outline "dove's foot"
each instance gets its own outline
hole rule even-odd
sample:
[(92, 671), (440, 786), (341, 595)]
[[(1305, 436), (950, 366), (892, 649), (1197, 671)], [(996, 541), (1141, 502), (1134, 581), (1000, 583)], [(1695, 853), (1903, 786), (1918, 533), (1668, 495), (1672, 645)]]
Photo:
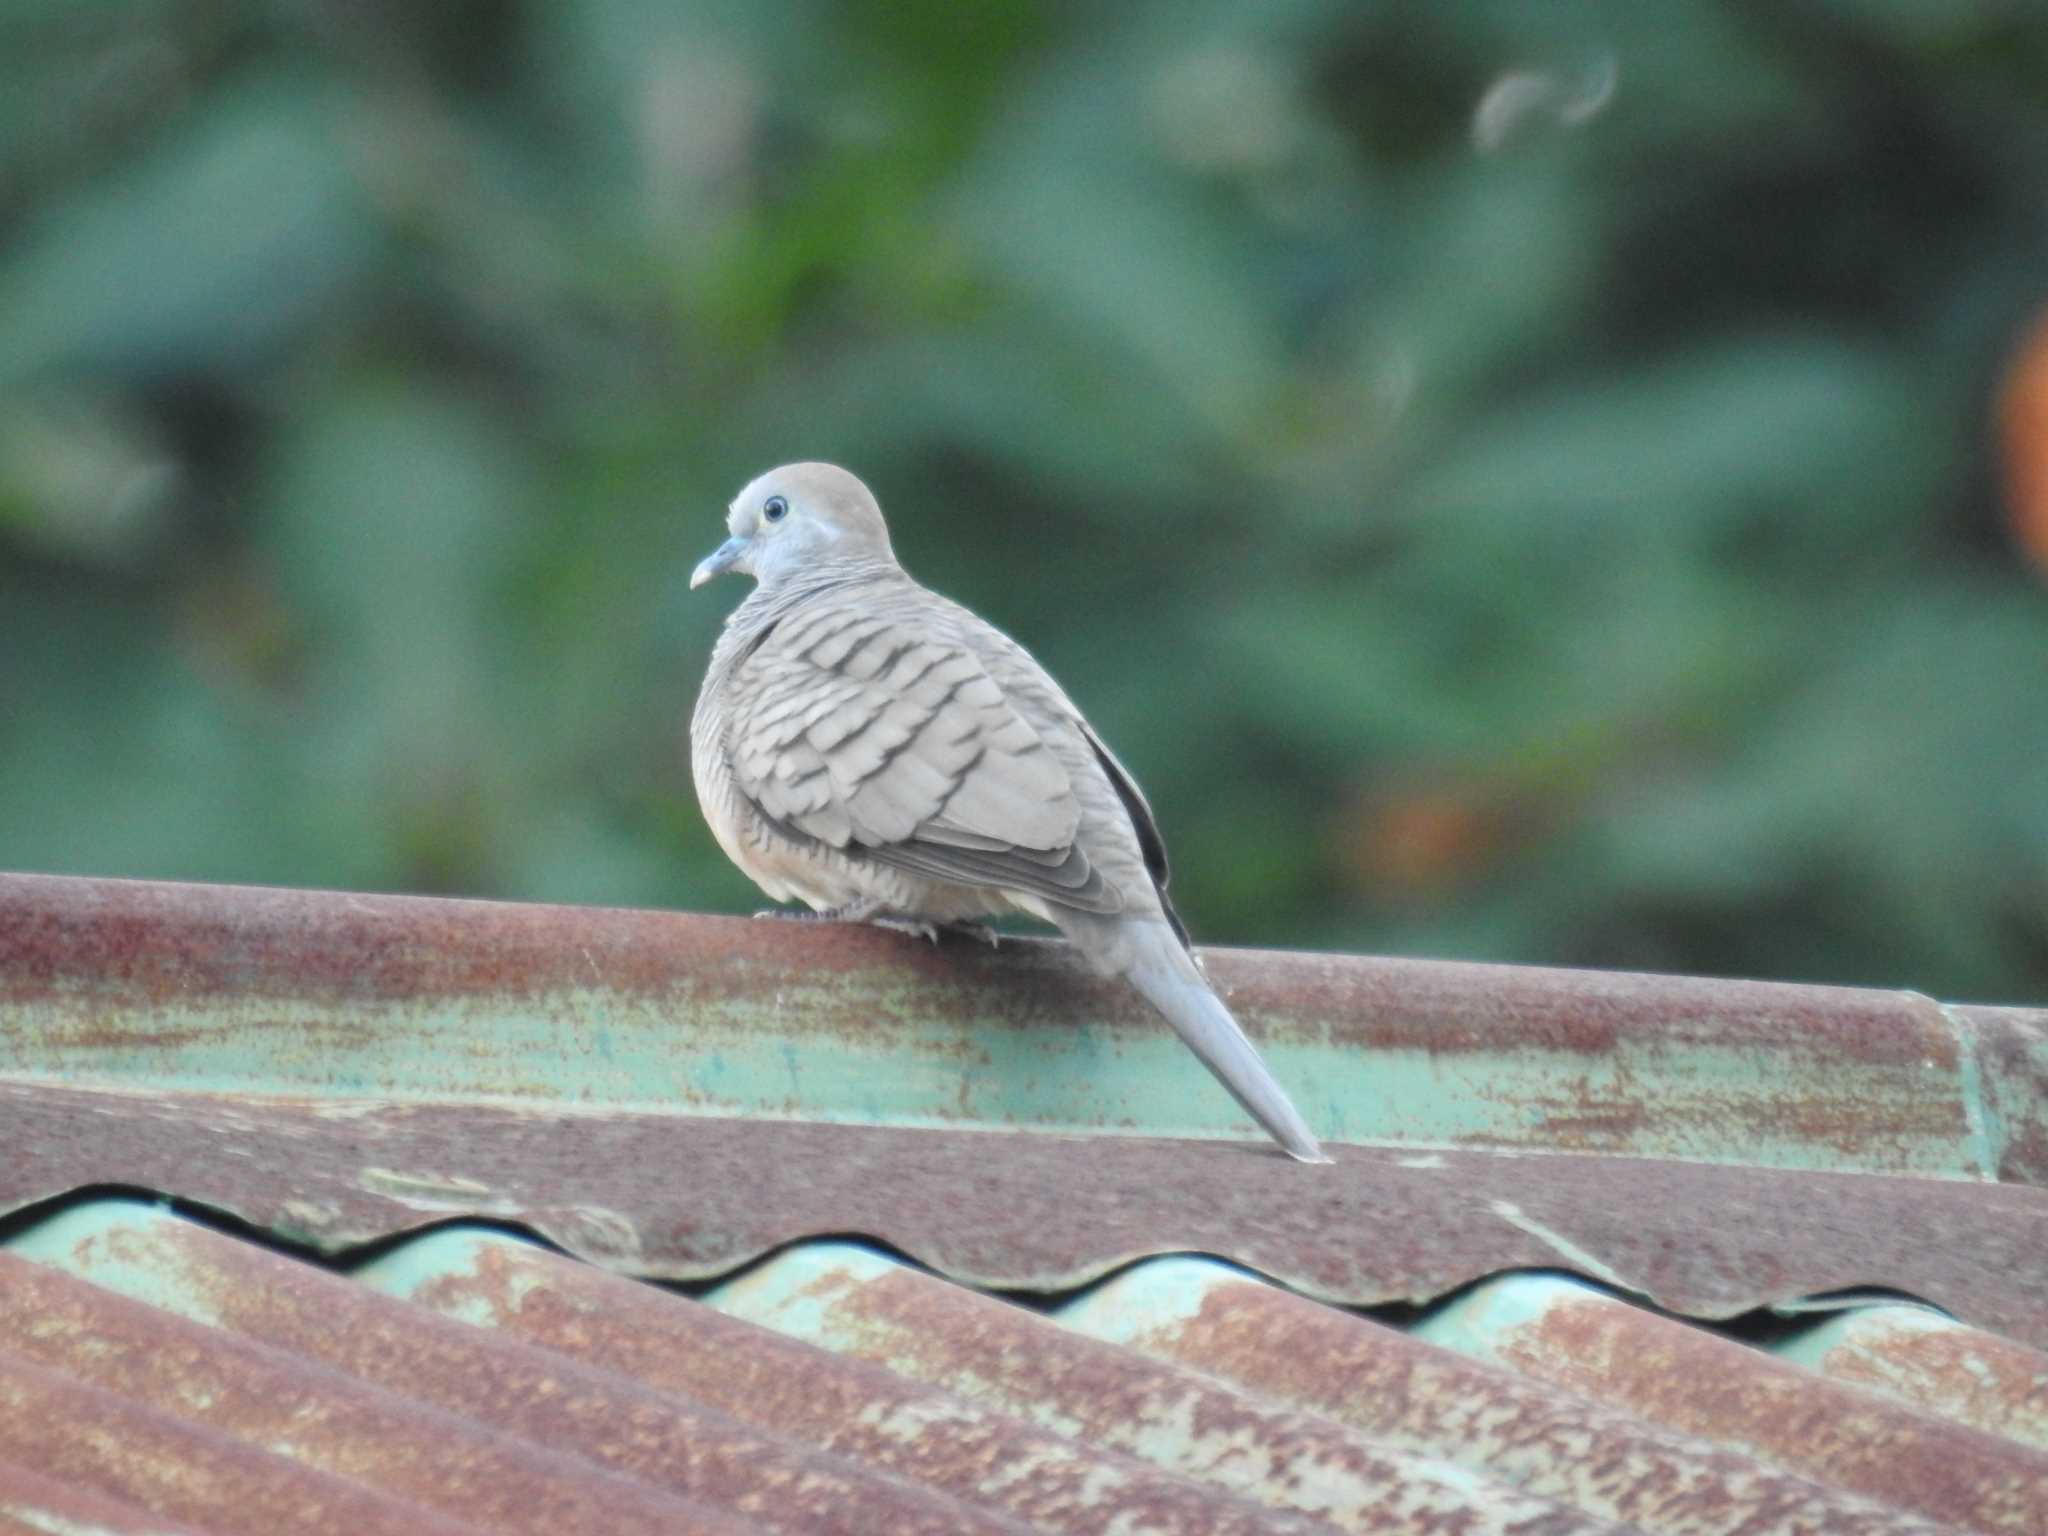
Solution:
[(997, 947), (999, 937), (989, 925), (968, 922), (939, 924), (931, 920), (893, 911), (876, 898), (858, 898), (837, 906), (818, 910), (770, 909), (755, 912), (755, 918), (808, 922), (861, 923), (924, 938), (936, 946), (942, 933), (957, 934)]
[(939, 922), (883, 910), (862, 920), (871, 925), (924, 938), (936, 945), (945, 937), (966, 939), (995, 948), (999, 947), (999, 935), (990, 925), (973, 921)]
[(931, 921), (886, 911), (880, 911), (863, 919), (867, 924), (888, 930), (926, 939), (936, 947), (940, 937), (940, 926)]

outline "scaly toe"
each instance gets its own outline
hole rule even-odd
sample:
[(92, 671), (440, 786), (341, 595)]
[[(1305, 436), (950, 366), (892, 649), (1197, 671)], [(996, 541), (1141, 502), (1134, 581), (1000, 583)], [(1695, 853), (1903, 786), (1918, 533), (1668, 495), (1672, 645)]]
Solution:
[(867, 919), (873, 926), (924, 938), (936, 946), (939, 941), (939, 929), (937, 925), (927, 920), (892, 914), (882, 914)]

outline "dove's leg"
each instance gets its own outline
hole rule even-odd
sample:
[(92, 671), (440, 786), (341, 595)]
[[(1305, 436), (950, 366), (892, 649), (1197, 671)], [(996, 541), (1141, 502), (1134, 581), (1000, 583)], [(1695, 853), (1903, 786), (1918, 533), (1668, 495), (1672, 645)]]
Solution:
[(874, 897), (859, 897), (836, 906), (814, 910), (783, 908), (763, 909), (752, 914), (759, 919), (773, 919), (801, 922), (832, 922), (855, 923), (870, 922), (889, 913), (886, 904)]
[(833, 907), (815, 910), (777, 908), (757, 911), (754, 917), (805, 922), (833, 922), (865, 924), (924, 938), (936, 945), (942, 933), (959, 935), (996, 948), (1000, 939), (991, 925), (971, 922), (936, 923), (931, 920), (892, 910), (877, 897), (861, 897)]

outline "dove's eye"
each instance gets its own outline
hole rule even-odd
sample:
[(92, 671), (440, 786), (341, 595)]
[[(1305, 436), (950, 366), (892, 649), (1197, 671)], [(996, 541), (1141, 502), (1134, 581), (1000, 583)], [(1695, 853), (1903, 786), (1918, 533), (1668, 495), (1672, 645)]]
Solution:
[(787, 500), (780, 496), (774, 496), (767, 499), (763, 505), (762, 514), (765, 520), (772, 523), (780, 521), (789, 511)]

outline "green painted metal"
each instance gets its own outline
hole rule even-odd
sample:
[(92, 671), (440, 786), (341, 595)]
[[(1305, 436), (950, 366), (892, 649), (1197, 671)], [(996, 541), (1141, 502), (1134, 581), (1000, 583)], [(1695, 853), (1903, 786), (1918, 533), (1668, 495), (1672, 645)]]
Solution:
[[(350, 1276), (358, 1282), (401, 1299), (419, 1300), (449, 1277), (474, 1277), (486, 1257), (495, 1253), (525, 1254), (547, 1252), (541, 1245), (495, 1230), (455, 1225), (428, 1231), (398, 1245), (378, 1257), (355, 1267)], [(502, 1305), (517, 1305), (529, 1288), (542, 1282), (537, 1272), (513, 1266), (508, 1272), (509, 1293), (495, 1303), (468, 1292), (447, 1300), (437, 1296), (433, 1303), (437, 1310), (479, 1326), (495, 1326)]]
[[(0, 1327), (0, 1382), (20, 1358), (72, 1385), (123, 1399), (178, 1431), (234, 1440), (501, 1532), (599, 1536), (886, 1531), (929, 1536), (1020, 1536), (1020, 1523), (733, 1419), (624, 1372), (596, 1370), (497, 1329), (476, 1328), (144, 1206), (106, 1206), (51, 1225), (25, 1245), (0, 1245)], [(686, 1300), (645, 1292), (665, 1307), (702, 1311)], [(277, 1507), (273, 1529), (297, 1529), (288, 1506)]]
[[(1080, 1301), (1048, 1317), (964, 1292), (856, 1244), (815, 1241), (715, 1289), (706, 1299), (722, 1312), (878, 1365), (1083, 1443), (1132, 1455), (1180, 1474), (1219, 1484), (1243, 1497), (1302, 1510), (1346, 1530), (1457, 1531), (1498, 1536), (1534, 1530), (1623, 1536), (1607, 1519), (1511, 1487), (1467, 1465), (1378, 1440), (1286, 1403), (1241, 1392), (1196, 1369), (1154, 1359), (1063, 1324)], [(1183, 1270), (1177, 1260), (1139, 1263), (1132, 1273)], [(1238, 1277), (1227, 1265), (1205, 1269)]]
[[(355, 1283), (492, 1335), (479, 1356), (525, 1373), (541, 1406), (558, 1370), (582, 1391), (627, 1395), (651, 1385), (835, 1455), (854, 1453), (835, 1436), (886, 1434), (856, 1461), (898, 1444), (933, 1492), (1029, 1514), (1011, 1474), (1028, 1463), (1063, 1488), (1088, 1487), (1088, 1509), (1062, 1502), (1066, 1529), (1106, 1506), (1223, 1496), (1360, 1528), (1620, 1536), (1611, 1522), (1673, 1536), (1747, 1532), (1764, 1509), (1802, 1529), (1929, 1536), (1953, 1510), (1969, 1529), (2024, 1532), (2048, 1502), (2048, 1458), (2028, 1449), (2027, 1421), (2048, 1357), (1916, 1308), (1865, 1308), (1853, 1316), (1881, 1336), (1966, 1342), (1958, 1369), (1988, 1390), (1998, 1427), (1929, 1398), (1956, 1389), (1955, 1373), (1922, 1373), (1901, 1396), (1958, 1424), (1911, 1412), (1557, 1276), (1523, 1273), (1484, 1284), (1406, 1333), (1287, 1294), (1232, 1265), (1178, 1256), (1137, 1263), (1046, 1316), (968, 1291), (853, 1242), (803, 1242), (695, 1302), (621, 1281), (494, 1230), (452, 1226), (411, 1239), (353, 1270)], [(340, 1280), (197, 1228), (157, 1202), (102, 1199), (65, 1210), (0, 1243), (0, 1260), (33, 1260), (176, 1319), (267, 1342), (264, 1369), (312, 1385), (293, 1355), (413, 1386), (407, 1316), (356, 1309)], [(458, 1402), (459, 1382), (442, 1379), (424, 1397)], [(1841, 1335), (1831, 1324), (1813, 1340), (1840, 1353)], [(1880, 1464), (1862, 1452), (1866, 1437), (1887, 1447)], [(545, 1350), (563, 1350), (579, 1363), (548, 1366)], [(993, 1435), (1011, 1460), (991, 1462)], [(200, 1377), (213, 1366), (180, 1356)]]
[[(1010, 940), (997, 953), (870, 930), (631, 912), (0, 875), (0, 1077), (340, 1101), (541, 1104), (561, 1114), (618, 1112), (868, 1124), (1260, 1140), (1229, 1098), (1127, 989), (1087, 976), (1061, 944)], [(1330, 1141), (1592, 1152), (1781, 1167), (2035, 1181), (2048, 1172), (2048, 1050), (2038, 1016), (2014, 1010), (1948, 1009), (1907, 994), (1295, 954), (1212, 951), (1209, 969), (1317, 1131)]]
[(1845, 1309), (1774, 1346), (1779, 1356), (1836, 1378), (1878, 1390), (1926, 1410), (2048, 1452), (2048, 1353), (1964, 1324), (1931, 1307), (1894, 1302)]
[(807, 1242), (712, 1289), (703, 1299), (722, 1312), (830, 1348), (850, 1348), (859, 1341), (856, 1332), (839, 1330), (844, 1320), (835, 1304), (848, 1288), (888, 1277), (905, 1267), (866, 1245), (833, 1241)]
[[(327, 1008), (276, 1004), (219, 1007), (205, 999), (153, 1009), (144, 1033), (109, 1049), (71, 1040), (50, 1019), (15, 1011), (4, 1024), (8, 1074), (191, 1090), (435, 1101), (545, 1101), (565, 1108), (931, 1127), (982, 1125), (1097, 1134), (1259, 1138), (1178, 1041), (1154, 1022), (1047, 1018), (1020, 1032), (998, 996), (976, 1015), (920, 1007), (921, 988), (885, 963), (758, 997), (696, 1005), (683, 1012), (593, 988), (567, 987), (547, 995), (351, 1006), (344, 1028)], [(1556, 1104), (1660, 1102), (1664, 1112), (1597, 1136), (1598, 1150), (1775, 1167), (1981, 1177), (1985, 1166), (1968, 1136), (1937, 1127), (1896, 1133), (1873, 1145), (1845, 1145), (1768, 1123), (1790, 1085), (1754, 1047), (1622, 1041), (1600, 1062), (1528, 1048), (1469, 1053), (1451, 1062), (1417, 1049), (1362, 1053), (1291, 1033), (1263, 1041), (1275, 1073), (1326, 1141), (1443, 1147), (1473, 1144), (1584, 1150), (1585, 1136), (1555, 1133)], [(887, 1023), (854, 1039), (807, 1026), (851, 1007)], [(1959, 1082), (1930, 1066), (1921, 1082), (1929, 1107), (1962, 1104)], [(1833, 1088), (1851, 1093), (1863, 1087), (1846, 1072)]]
[(1496, 1277), (1441, 1305), (1418, 1322), (1410, 1332), (1427, 1341), (1463, 1354), (1499, 1363), (1502, 1342), (1541, 1322), (1556, 1309), (1578, 1302), (1600, 1303), (1610, 1299), (1596, 1288), (1564, 1276), (1540, 1273), (1526, 1273)]
[(1210, 1257), (1166, 1256), (1134, 1266), (1064, 1303), (1056, 1314), (1063, 1325), (1103, 1341), (1136, 1348), (1162, 1330), (1171, 1331), (1198, 1316), (1217, 1285), (1245, 1282), (1262, 1283), (1257, 1275)]
[(106, 1289), (200, 1323), (217, 1326), (219, 1319), (203, 1290), (188, 1283), (189, 1278), (171, 1259), (159, 1240), (185, 1224), (163, 1203), (120, 1199), (104, 1199), (77, 1203), (13, 1236), (4, 1246), (16, 1255), (67, 1270)]
[[(834, 1458), (886, 1467), (888, 1476), (1039, 1531), (1305, 1536), (1342, 1529), (1411, 1536), (1452, 1529), (1475, 1536), (1624, 1536), (1609, 1522), (1492, 1482), (1466, 1468), (1375, 1444), (1332, 1423), (1237, 1394), (1205, 1377), (1071, 1334), (1035, 1314), (918, 1274), (856, 1244), (808, 1243), (732, 1286), (772, 1327), (611, 1277), (495, 1232), (463, 1227), (423, 1235), (353, 1271), (365, 1300), (337, 1291), (337, 1280), (202, 1230), (152, 1205), (107, 1200), (61, 1215), (0, 1248), (0, 1260), (30, 1258), (148, 1307), (255, 1342), (276, 1367), (324, 1366), (445, 1405), (462, 1400), (451, 1362), (467, 1361), (488, 1384), (476, 1414), (485, 1423), (506, 1403), (575, 1401), (571, 1419), (586, 1438), (607, 1398), (629, 1402), (632, 1416), (613, 1427), (644, 1439), (649, 1414), (677, 1398)], [(818, 1309), (823, 1296), (856, 1303), (864, 1286), (908, 1281), (924, 1348), (882, 1359), (887, 1328), (844, 1329)], [(452, 1318), (476, 1325), (488, 1342), (454, 1344), (432, 1326)], [(967, 1374), (939, 1363), (946, 1353), (984, 1368)], [(913, 1529), (840, 1521), (817, 1529)], [(143, 1323), (176, 1340), (175, 1326)], [(419, 1305), (393, 1312), (390, 1296)]]
[(1822, 1369), (1829, 1354), (1846, 1345), (1854, 1348), (1856, 1341), (1882, 1333), (1887, 1336), (1951, 1335), (1974, 1332), (1958, 1324), (1937, 1308), (1885, 1298), (1847, 1304), (1827, 1311), (1825, 1302), (1813, 1302), (1786, 1315), (1804, 1316), (1823, 1313), (1818, 1322), (1771, 1344), (1769, 1349), (1779, 1357), (1812, 1369)]
[[(1135, 1266), (1060, 1310), (1063, 1325), (1201, 1371), (1249, 1392), (1325, 1415), (1381, 1443), (1459, 1463), (1486, 1477), (1598, 1514), (1649, 1536), (1754, 1536), (1760, 1532), (1826, 1532), (1836, 1536), (1944, 1536), (1950, 1528), (1729, 1450), (1715, 1439), (1678, 1433), (1643, 1415), (1421, 1337), (1297, 1297), (1230, 1267), (1197, 1259), (1170, 1259)], [(1711, 1379), (1674, 1376), (1667, 1385), (1675, 1399), (1740, 1389), (1754, 1362), (1744, 1358)], [(1496, 1290), (1509, 1304), (1554, 1293), (1541, 1284), (1526, 1292), (1506, 1283)], [(1454, 1344), (1471, 1340), (1439, 1331)]]
[[(430, 1100), (541, 1101), (577, 1108), (912, 1126), (1016, 1126), (1066, 1132), (1260, 1138), (1162, 1023), (1122, 1006), (1107, 1017), (1059, 1013), (1039, 1000), (1049, 956), (1018, 954), (1034, 1007), (1021, 1021), (998, 962), (970, 961), (976, 986), (933, 984), (933, 961), (896, 936), (859, 937), (868, 963), (802, 970), (812, 933), (775, 930), (787, 947), (775, 974), (750, 987), (744, 959), (721, 970), (731, 989), (707, 996), (660, 996), (568, 980), (539, 992), (394, 998), (176, 996), (80, 1031), (69, 1008), (12, 1007), (0, 1029), (0, 1071), (188, 1090)], [(1512, 1042), (1450, 1054), (1399, 1046), (1366, 1051), (1331, 1039), (1313, 1016), (1252, 1016), (1273, 1069), (1325, 1140), (1581, 1148), (1589, 1138), (1560, 1124), (1567, 1110), (1607, 1124), (1592, 1140), (1603, 1150), (1782, 1167), (1868, 1169), (1966, 1177), (1982, 1172), (1962, 1124), (1942, 1125), (1940, 1109), (1962, 1103), (1954, 1067), (1933, 1060), (1901, 1082), (1892, 1070), (1799, 1082), (1755, 1043), (1620, 1037), (1599, 1057)], [(1905, 1127), (1865, 1146), (1814, 1138), (1777, 1107), (1805, 1091), (1901, 1101)]]
[(1987, 1431), (1956, 1416), (1925, 1412), (1903, 1400), (1758, 1352), (1705, 1329), (1634, 1306), (1590, 1285), (1550, 1274), (1495, 1277), (1445, 1304), (1413, 1330), (1420, 1338), (1637, 1414), (1673, 1431), (1728, 1445), (1814, 1479), (1926, 1517), (1997, 1536), (2037, 1536), (2048, 1520), (2048, 1455), (1997, 1428)]
[[(179, 1240), (192, 1226), (164, 1203), (112, 1198), (80, 1202), (29, 1226), (1, 1245), (15, 1255), (66, 1270), (103, 1288), (192, 1321), (218, 1326), (222, 1321), (213, 1290), (182, 1254)], [(473, 1274), (482, 1255), (495, 1251), (546, 1252), (541, 1245), (491, 1229), (452, 1225), (421, 1234), (354, 1268), (350, 1277), (378, 1291), (412, 1300), (444, 1278)], [(492, 1312), (481, 1304), (443, 1308), (470, 1323), (489, 1324)]]

